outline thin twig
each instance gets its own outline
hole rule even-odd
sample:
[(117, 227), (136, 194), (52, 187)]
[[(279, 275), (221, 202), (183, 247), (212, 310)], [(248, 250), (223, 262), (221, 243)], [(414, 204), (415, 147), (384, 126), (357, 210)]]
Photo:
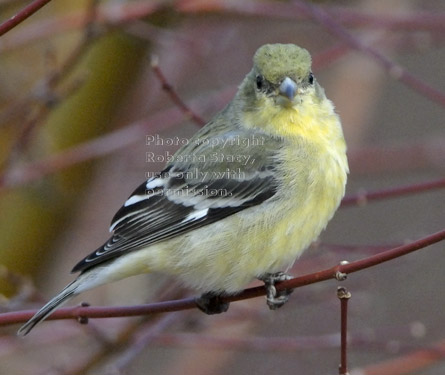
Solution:
[(401, 197), (406, 195), (417, 194), (423, 192), (439, 189), (445, 188), (445, 179), (439, 179), (437, 180), (429, 181), (416, 184), (412, 184), (388, 189), (384, 189), (372, 192), (368, 192), (364, 191), (358, 193), (358, 194), (346, 196), (342, 201), (341, 206), (344, 207), (355, 205), (359, 205), (360, 206), (364, 205), (370, 201), (394, 198), (395, 197)]
[(350, 161), (351, 172), (356, 176), (362, 174), (367, 176), (378, 173), (387, 173), (411, 171), (418, 169), (423, 171), (427, 168), (431, 168), (443, 170), (445, 163), (445, 149), (443, 146), (445, 142), (445, 136), (442, 134), (437, 134), (433, 136), (427, 136), (420, 139), (406, 141), (384, 142), (379, 144), (369, 145), (362, 145), (360, 148), (352, 149), (348, 152)]
[[(415, 32), (424, 31), (441, 34), (445, 31), (445, 14), (442, 12), (417, 10), (414, 12), (399, 14), (385, 14), (379, 13), (375, 14), (359, 9), (349, 9), (343, 6), (325, 6), (324, 4), (323, 9), (342, 25), (350, 27), (364, 27), (382, 30), (383, 29), (398, 31), (413, 31)], [(302, 21), (311, 17), (309, 10), (300, 8), (296, 10), (292, 2), (284, 2), (245, 0), (237, 2), (222, 0), (212, 0), (212, 2), (206, 2), (199, 0), (179, 0), (176, 5), (175, 8), (183, 13), (211, 13), (226, 14), (234, 13), (245, 16), (275, 18), (286, 20)]]
[[(333, 17), (343, 25), (357, 27), (371, 27), (380, 29), (417, 31), (421, 30), (439, 33), (443, 33), (445, 26), (445, 12), (438, 12), (418, 11), (401, 15), (371, 15), (359, 10), (349, 10), (342, 7), (323, 7)], [(193, 13), (209, 13), (216, 12), (220, 15), (224, 13), (228, 14), (235, 13), (245, 16), (259, 16), (292, 20), (302, 20), (310, 18), (309, 13), (302, 10), (296, 10), (293, 4), (268, 1), (255, 1), (231, 2), (214, 0), (210, 3), (201, 1), (177, 1), (172, 3), (172, 9), (182, 14)], [(8, 35), (8, 40), (0, 44), (0, 51), (16, 48), (39, 39), (45, 39), (49, 37), (73, 30), (81, 29), (85, 25), (84, 16), (81, 12), (70, 12), (70, 13), (45, 20), (39, 20), (38, 24), (27, 25), (12, 35)], [(107, 24), (118, 25), (127, 24), (135, 20), (139, 20), (154, 12), (160, 6), (165, 6), (165, 2), (148, 2), (144, 0), (137, 0), (127, 3), (108, 3), (100, 5), (99, 18), (101, 24)]]
[(337, 292), (337, 296), (340, 300), (341, 318), (341, 360), (339, 368), (339, 375), (348, 375), (347, 362), (347, 339), (348, 333), (347, 328), (348, 306), (349, 299), (351, 298), (351, 295), (345, 287), (338, 287)]
[(139, 328), (138, 333), (128, 345), (123, 353), (114, 361), (107, 366), (111, 368), (113, 372), (124, 373), (124, 371), (135, 357), (152, 342), (158, 338), (158, 336), (178, 320), (178, 318), (183, 316), (177, 313), (173, 313), (165, 316), (160, 319), (154, 324), (150, 323), (149, 325), (141, 326)]
[[(0, 52), (2, 52), (28, 44), (40, 39), (44, 39), (70, 31), (83, 29), (89, 23), (89, 18), (83, 10), (71, 12), (35, 22), (20, 29), (9, 35), (0, 41)], [(165, 2), (161, 0), (147, 2), (146, 0), (140, 0), (127, 3), (103, 3), (97, 7), (96, 21), (99, 26), (120, 26), (145, 17), (153, 13), (161, 7), (165, 6)]]
[[(12, 167), (0, 176), (0, 193), (37, 180), (82, 162), (102, 157), (113, 152), (120, 150), (142, 140), (141, 137), (159, 132), (165, 131), (178, 124), (183, 120), (183, 115), (175, 107), (166, 110), (160, 111), (152, 115), (148, 118), (134, 123), (123, 128), (84, 142), (80, 144), (40, 160), (34, 161), (27, 164)], [(224, 103), (226, 103), (233, 94), (234, 89), (231, 87), (219, 91), (213, 95), (209, 95), (206, 100), (199, 100), (200, 107), (204, 111), (206, 107), (216, 105), (219, 107)], [(197, 99), (191, 103), (198, 103)]]
[(398, 80), (418, 93), (445, 107), (445, 93), (430, 86), (410, 73), (401, 66), (395, 63), (385, 56), (376, 50), (364, 44), (338, 22), (327, 12), (320, 7), (301, 0), (293, 0), (293, 3), (297, 9), (307, 12), (318, 22), (330, 32), (342, 40), (352, 48), (361, 52), (369, 56), (386, 70), (394, 79)]
[[(289, 289), (293, 289), (331, 279), (335, 278), (338, 279), (341, 274), (344, 278), (348, 274), (356, 272), (408, 254), (433, 244), (445, 240), (445, 229), (415, 241), (354, 262), (343, 262), (333, 267), (278, 283), (275, 286), (278, 291)], [(196, 308), (195, 298), (187, 298), (185, 299), (133, 306), (109, 307), (76, 307), (62, 308), (56, 311), (47, 320), (66, 319), (79, 319), (79, 317), (98, 318), (113, 317), (136, 316), (166, 312), (178, 311)], [(27, 310), (0, 314), (0, 326), (8, 325), (27, 321), (30, 318), (36, 313), (36, 310)], [(246, 289), (237, 295), (224, 297), (220, 298), (224, 302), (230, 302), (253, 298), (265, 295), (266, 289), (262, 286)]]
[(58, 69), (52, 72), (35, 85), (31, 95), (15, 103), (3, 117), (10, 118), (14, 114), (20, 116), (34, 101), (35, 93), (39, 93), (41, 97), (44, 96), (43, 104), (41, 104), (35, 114), (25, 122), (19, 135), (12, 145), (8, 156), (4, 162), (4, 169), (6, 170), (12, 166), (15, 160), (19, 159), (26, 150), (35, 129), (44, 123), (44, 121), (54, 108), (61, 102), (60, 98), (67, 98), (76, 91), (80, 86), (78, 81), (73, 82), (63, 94), (59, 93), (55, 93), (55, 87), (69, 75), (85, 55), (91, 45), (95, 35), (93, 31), (96, 11), (97, 0), (90, 0), (86, 11), (89, 21), (86, 26), (82, 38)]
[(189, 118), (199, 125), (202, 126), (206, 124), (206, 121), (187, 106), (174, 89), (172, 85), (170, 84), (159, 66), (158, 58), (156, 56), (152, 56), (151, 66), (156, 76), (162, 85), (162, 89), (166, 91), (170, 97), (173, 103)]
[[(115, 355), (128, 348), (129, 343), (133, 342), (140, 330), (141, 324), (144, 324), (145, 328), (152, 326), (154, 327), (158, 324), (159, 320), (154, 317), (148, 315), (140, 319), (132, 321), (117, 334), (117, 337), (105, 341), (100, 340), (101, 345), (97, 350), (91, 353), (89, 357), (71, 366), (63, 372), (63, 375), (82, 375), (88, 373), (91, 369), (107, 360), (110, 356)], [(159, 299), (178, 298), (184, 295), (184, 289), (174, 283), (169, 282), (164, 286), (159, 289), (154, 298)]]
[(32, 15), (40, 9), (52, 0), (34, 0), (9, 19), (1, 24), (0, 25), (0, 37), (6, 33)]
[(59, 69), (59, 70), (50, 75), (48, 79), (48, 85), (51, 87), (59, 83), (63, 77), (68, 76), (74, 69), (85, 55), (93, 41), (98, 35), (98, 28), (96, 27), (97, 13), (97, 9), (99, 5), (99, 0), (89, 0), (85, 10), (85, 24), (81, 40), (65, 60)]

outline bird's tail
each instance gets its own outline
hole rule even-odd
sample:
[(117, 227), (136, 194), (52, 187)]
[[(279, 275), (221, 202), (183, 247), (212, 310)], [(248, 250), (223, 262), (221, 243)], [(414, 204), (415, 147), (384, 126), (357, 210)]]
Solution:
[(17, 335), (22, 336), (26, 335), (39, 323), (45, 319), (55, 310), (63, 304), (73, 297), (79, 293), (76, 291), (79, 285), (79, 279), (77, 279), (68, 285), (57, 295), (46, 304), (28, 321), (18, 330)]

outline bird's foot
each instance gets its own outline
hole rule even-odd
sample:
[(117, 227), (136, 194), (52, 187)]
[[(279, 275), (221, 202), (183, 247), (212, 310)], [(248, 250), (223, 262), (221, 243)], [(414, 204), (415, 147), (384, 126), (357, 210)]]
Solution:
[(211, 293), (204, 293), (199, 297), (195, 299), (195, 303), (200, 310), (209, 315), (219, 314), (227, 311), (229, 307), (230, 302), (224, 302), (221, 296), (210, 292)]
[(291, 276), (282, 272), (272, 274), (268, 273), (261, 276), (259, 280), (263, 281), (265, 285), (267, 291), (266, 296), (267, 304), (271, 310), (275, 310), (283, 306), (288, 300), (290, 295), (293, 291), (293, 289), (286, 289), (277, 291), (275, 287), (275, 283), (284, 281), (288, 280), (292, 278)]

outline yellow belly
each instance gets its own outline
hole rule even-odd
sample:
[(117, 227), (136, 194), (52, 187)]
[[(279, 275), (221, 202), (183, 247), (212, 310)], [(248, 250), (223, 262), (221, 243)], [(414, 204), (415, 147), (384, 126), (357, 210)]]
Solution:
[[(282, 174), (284, 187), (269, 201), (228, 217), (220, 221), (192, 231), (184, 237), (171, 239), (134, 252), (116, 260), (111, 268), (106, 271), (109, 275), (108, 281), (120, 279), (134, 274), (150, 272), (160, 272), (177, 276), (189, 286), (203, 292), (213, 291), (217, 292), (234, 293), (241, 290), (253, 279), (265, 273), (284, 271), (291, 266), (297, 257), (316, 239), (336, 210), (344, 193), (347, 169), (330, 156), (312, 160), (304, 159), (305, 168)], [(286, 158), (295, 157), (295, 151), (287, 151)]]

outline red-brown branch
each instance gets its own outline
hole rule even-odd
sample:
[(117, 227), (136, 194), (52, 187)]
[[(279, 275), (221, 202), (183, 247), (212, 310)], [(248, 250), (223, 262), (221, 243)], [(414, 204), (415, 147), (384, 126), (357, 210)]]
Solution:
[(52, 0), (35, 0), (29, 4), (22, 9), (16, 14), (0, 25), (0, 37), (6, 33), (32, 15), (40, 9)]
[[(381, 14), (375, 15), (366, 13), (360, 10), (352, 10), (341, 7), (322, 7), (342, 25), (354, 27), (368, 27), (393, 30), (422, 31), (442, 33), (445, 28), (445, 12), (418, 11), (402, 15)], [(304, 20), (310, 17), (309, 12), (302, 10), (296, 10), (292, 3), (247, 1), (239, 2), (215, 1), (209, 2), (184, 0), (172, 3), (172, 9), (182, 14), (193, 13), (207, 13), (218, 12), (219, 15), (232, 12), (245, 16), (277, 18), (291, 20)], [(49, 19), (41, 20), (35, 24), (28, 25), (13, 35), (8, 35), (8, 42), (0, 44), (0, 51), (18, 47), (39, 39), (43, 39), (69, 31), (83, 28), (86, 22), (85, 16), (80, 10)], [(161, 5), (166, 3), (142, 0), (136, 0), (128, 3), (112, 3), (102, 4), (99, 8), (98, 19), (101, 24), (121, 25), (136, 20), (141, 19), (152, 13)]]
[(361, 205), (365, 204), (370, 201), (394, 198), (412, 194), (417, 194), (422, 192), (445, 188), (445, 179), (439, 179), (437, 180), (429, 181), (421, 183), (402, 186), (370, 192), (362, 192), (357, 194), (351, 195), (346, 196), (342, 201), (341, 206), (343, 207), (355, 205)]
[(301, 0), (294, 0), (293, 3), (298, 10), (309, 13), (311, 17), (331, 33), (339, 38), (352, 48), (361, 52), (370, 57), (387, 71), (393, 78), (398, 80), (418, 93), (445, 107), (445, 93), (432, 87), (416, 77), (394, 62), (376, 50), (364, 44), (338, 22), (326, 11), (322, 8)]
[(157, 57), (153, 57), (151, 65), (154, 72), (156, 76), (160, 82), (163, 90), (169, 95), (173, 103), (183, 112), (185, 116), (189, 118), (193, 121), (199, 126), (203, 126), (206, 124), (206, 120), (205, 120), (196, 113), (188, 106), (185, 103), (174, 89), (171, 83), (170, 84), (159, 66)]
[[(165, 131), (176, 125), (182, 121), (184, 117), (176, 108), (171, 108), (166, 110), (162, 110), (152, 115), (145, 120), (139, 121), (127, 126), (96, 138), (89, 140), (53, 155), (48, 156), (41, 160), (37, 160), (24, 165), (14, 166), (2, 175), (0, 175), (0, 194), (5, 191), (27, 184), (75, 165), (86, 161), (99, 158), (122, 149), (140, 141), (148, 134), (154, 134), (157, 132)], [(229, 87), (214, 94), (209, 96), (207, 100), (200, 100), (200, 108), (204, 111), (206, 107), (215, 105), (220, 106), (227, 102), (233, 94), (233, 88)], [(192, 103), (197, 105), (197, 101), (192, 101)]]
[(340, 311), (341, 321), (341, 359), (339, 369), (339, 375), (348, 375), (347, 356), (347, 338), (348, 334), (347, 329), (348, 307), (348, 302), (351, 296), (345, 287), (338, 287), (337, 296), (340, 300), (340, 307), (341, 313)]
[[(343, 263), (327, 269), (298, 277), (276, 284), (276, 290), (293, 289), (334, 278), (338, 278), (339, 274), (347, 275), (382, 263), (408, 254), (417, 250), (421, 249), (445, 239), (445, 229), (418, 240), (360, 260), (349, 263)], [(53, 313), (47, 320), (64, 319), (119, 317), (137, 316), (156, 313), (178, 311), (195, 308), (196, 306), (194, 298), (187, 298), (185, 299), (133, 306), (109, 307), (74, 307), (62, 308)], [(0, 315), (0, 326), (8, 325), (27, 321), (37, 310), (27, 310), (25, 311), (9, 312)], [(224, 297), (223, 301), (230, 302), (252, 298), (265, 295), (265, 288), (261, 286), (243, 290), (239, 295)]]

